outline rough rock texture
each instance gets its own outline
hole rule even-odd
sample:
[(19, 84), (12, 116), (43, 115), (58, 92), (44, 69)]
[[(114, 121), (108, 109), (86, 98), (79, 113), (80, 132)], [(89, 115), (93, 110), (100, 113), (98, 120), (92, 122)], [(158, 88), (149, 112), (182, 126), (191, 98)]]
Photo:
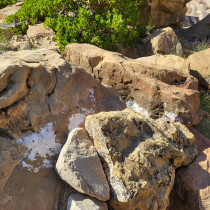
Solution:
[[(198, 123), (199, 121), (208, 117), (208, 113), (199, 110), (199, 94), (197, 90), (198, 84), (197, 79), (186, 73), (188, 67), (182, 69), (178, 64), (173, 66), (169, 65), (169, 61), (166, 62), (166, 68), (164, 65), (163, 60), (161, 65), (152, 63), (144, 62), (140, 59), (131, 59), (124, 57), (120, 54), (103, 50), (95, 46), (87, 44), (72, 44), (67, 46), (63, 55), (66, 60), (80, 66), (102, 83), (113, 87), (118, 91), (125, 100), (133, 99), (146, 114), (152, 118), (159, 118), (164, 117), (171, 121), (179, 121), (186, 125), (190, 125)], [(176, 66), (180, 67), (177, 70)]]
[(88, 137), (84, 129), (80, 128), (74, 128), (69, 135), (67, 140), (61, 151), (58, 159), (56, 164), (56, 168), (57, 172), (61, 178), (63, 180), (69, 184), (78, 191), (82, 193), (87, 194), (100, 200), (104, 201), (109, 200), (110, 197), (109, 192), (110, 190), (97, 152), (91, 141)]
[(171, 0), (160, 0), (162, 1), (156, 0), (149, 0), (151, 1), (146, 0), (148, 1), (143, 1), (144, 5), (140, 7), (139, 8), (139, 12), (140, 16), (139, 17), (139, 21), (140, 23), (149, 24), (150, 26), (161, 27), (172, 25), (177, 23), (177, 21), (183, 21), (185, 18), (185, 14), (187, 11), (186, 3), (187, 3), (191, 0), (175, 0), (177, 1)]
[(126, 109), (122, 112), (104, 112), (86, 117), (85, 127), (88, 132), (90, 137), (94, 139), (94, 144), (101, 158), (106, 175), (111, 188), (111, 196), (110, 203), (114, 210), (132, 209), (141, 210), (164, 210), (168, 205), (168, 198), (174, 183), (175, 173), (175, 169), (181, 166), (189, 164), (197, 155), (197, 151), (194, 137), (185, 126), (179, 123), (171, 123), (164, 120), (159, 120), (155, 121), (145, 117), (139, 113), (135, 112), (130, 109)]
[[(58, 201), (63, 185), (55, 171), (54, 164), (58, 154), (70, 131), (83, 125), (84, 120), (87, 115), (102, 111), (121, 110), (125, 108), (125, 104), (119, 99), (119, 95), (114, 89), (101, 85), (98, 81), (94, 79), (82, 69), (63, 60), (59, 54), (49, 50), (45, 49), (41, 50), (9, 52), (0, 55), (0, 136), (7, 137), (8, 141), (8, 145), (1, 153), (1, 174), (6, 173), (5, 177), (1, 183), (1, 198), (5, 193), (11, 196), (12, 202), (6, 203), (1, 210), (16, 210), (18, 205), (19, 210), (30, 210), (34, 209), (45, 210), (51, 210), (58, 207)], [(23, 145), (26, 150), (22, 150), (18, 149), (19, 155), (13, 157), (13, 153), (8, 153), (10, 145), (10, 141), (16, 149), (19, 145)], [(12, 165), (9, 169), (3, 165)], [(13, 172), (12, 170), (17, 165)]]
[(188, 62), (190, 63), (190, 74), (198, 78), (199, 82), (199, 84), (208, 89), (209, 87), (210, 89), (210, 83), (205, 80), (209, 77), (210, 77), (210, 49), (208, 49), (195, 53), (188, 58), (187, 61)]
[(183, 53), (182, 47), (173, 29), (169, 27), (168, 27), (166, 28), (165, 28), (157, 30), (153, 33), (150, 36), (152, 50), (154, 54), (164, 54), (162, 55), (168, 54), (172, 54), (170, 53), (176, 54), (182, 57)]
[(210, 162), (210, 147), (202, 152), (201, 152), (197, 158), (190, 165), (185, 168), (180, 168), (176, 174), (176, 180), (175, 189), (177, 193), (177, 194), (181, 199), (183, 203), (186, 210), (191, 210), (189, 209), (197, 210), (201, 210), (205, 209), (206, 210), (210, 209), (210, 166), (209, 168)]
[(108, 206), (107, 206), (106, 202), (104, 202), (100, 201), (95, 198), (79, 193), (74, 193), (73, 195), (72, 193), (68, 200), (67, 210), (108, 210)]

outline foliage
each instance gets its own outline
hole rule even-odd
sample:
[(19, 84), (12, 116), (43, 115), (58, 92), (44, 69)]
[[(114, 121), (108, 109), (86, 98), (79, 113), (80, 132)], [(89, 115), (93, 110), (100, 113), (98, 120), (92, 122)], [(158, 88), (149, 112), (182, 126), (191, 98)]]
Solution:
[(6, 29), (8, 30), (0, 30), (0, 51), (6, 51), (10, 49), (10, 38), (11, 40), (10, 35), (10, 29)]
[(14, 17), (24, 22), (28, 16), (32, 25), (38, 21), (45, 21), (44, 25), (49, 27), (55, 31), (57, 36), (56, 39), (62, 49), (68, 44), (77, 42), (82, 43), (90, 43), (102, 48), (110, 50), (116, 50), (117, 44), (122, 43), (129, 46), (135, 42), (139, 36), (144, 36), (149, 28), (144, 25), (138, 23), (139, 12), (137, 8), (143, 4), (143, 0), (69, 0), (25, 0), (21, 9), (13, 15), (7, 18), (7, 22), (12, 22)]
[(194, 51), (198, 52), (201, 51), (205, 50), (206, 49), (210, 48), (210, 41), (206, 40), (206, 38), (202, 39), (200, 42), (198, 39), (193, 43), (193, 47)]
[(17, 1), (18, 0), (1, 0), (0, 3), (0, 9), (2, 9), (9, 5), (15, 4)]

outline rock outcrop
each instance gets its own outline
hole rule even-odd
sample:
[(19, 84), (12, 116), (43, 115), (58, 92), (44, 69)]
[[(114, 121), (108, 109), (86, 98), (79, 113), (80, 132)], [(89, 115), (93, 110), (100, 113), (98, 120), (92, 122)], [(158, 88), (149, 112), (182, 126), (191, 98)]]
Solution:
[(94, 140), (94, 144), (100, 156), (104, 170), (111, 188), (111, 193), (110, 204), (114, 210), (132, 209), (145, 210), (149, 209), (158, 210), (163, 210), (167, 208), (168, 204), (168, 198), (174, 183), (175, 173), (175, 169), (181, 166), (187, 165), (197, 156), (197, 151), (194, 137), (185, 126), (179, 123), (171, 123), (164, 120), (159, 120), (155, 121), (145, 117), (139, 113), (135, 112), (130, 109), (126, 109), (120, 112), (102, 112), (95, 115), (87, 116), (85, 122), (85, 127), (88, 132), (90, 137)]
[(80, 128), (74, 128), (69, 135), (67, 140), (60, 153), (56, 164), (56, 168), (57, 172), (61, 178), (63, 180), (69, 184), (78, 191), (82, 193), (87, 194), (100, 200), (105, 201), (109, 200), (110, 197), (109, 192), (110, 190), (98, 155), (96, 150), (91, 141), (88, 137), (84, 129)]
[[(59, 54), (49, 50), (45, 49), (41, 50), (9, 52), (0, 55), (0, 127), (1, 139), (0, 144), (4, 143), (5, 146), (0, 145), (0, 151), (1, 155), (0, 164), (1, 175), (0, 188), (1, 198), (6, 196), (6, 201), (12, 200), (12, 202), (5, 202), (1, 210), (9, 210), (17, 209), (17, 205), (20, 210), (28, 209), (53, 210), (58, 204), (59, 197), (63, 186), (54, 168), (54, 163), (61, 148), (67, 138), (69, 132), (75, 128), (82, 126), (84, 127), (84, 120), (87, 115), (103, 111), (120, 110), (125, 109), (125, 104), (120, 100), (119, 95), (114, 89), (102, 85), (82, 69), (63, 60)], [(22, 145), (22, 149), (17, 145)]]
[(140, 7), (139, 8), (139, 22), (145, 24), (152, 26), (154, 26), (158, 28), (171, 25), (177, 23), (177, 21), (183, 21), (185, 18), (185, 14), (187, 11), (186, 3), (187, 3), (191, 0), (175, 0), (177, 1), (171, 0), (160, 0), (162, 1), (155, 0), (152, 0), (148, 1), (143, 1), (144, 5)]
[[(135, 60), (124, 57), (120, 54), (103, 50), (95, 46), (88, 44), (72, 44), (67, 46), (63, 55), (66, 61), (73, 63), (83, 68), (95, 78), (103, 84), (111, 86), (117, 90), (126, 101), (133, 99), (144, 112), (146, 116), (153, 118), (166, 118), (171, 121), (178, 121), (188, 126), (199, 122), (199, 121), (208, 117), (208, 113), (199, 110), (199, 94), (197, 90), (198, 84), (198, 80), (187, 73), (189, 68), (186, 64), (181, 65), (182, 61), (178, 59), (179, 63), (172, 66), (172, 62), (169, 66), (169, 60), (165, 64), (161, 58), (158, 64), (146, 62), (140, 58)], [(145, 59), (150, 59), (150, 57), (146, 57)], [(185, 68), (180, 67), (185, 65)]]
[(78, 193), (74, 193), (73, 195), (72, 193), (68, 200), (67, 210), (108, 210), (108, 206), (107, 206), (106, 202), (103, 202), (89, 196), (82, 194)]

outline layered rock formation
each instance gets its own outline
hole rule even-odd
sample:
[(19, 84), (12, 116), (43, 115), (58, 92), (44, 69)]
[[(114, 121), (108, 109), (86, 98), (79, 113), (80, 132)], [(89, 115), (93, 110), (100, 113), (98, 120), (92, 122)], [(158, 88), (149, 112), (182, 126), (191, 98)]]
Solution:
[(0, 130), (1, 135), (0, 146), (0, 169), (1, 173), (0, 190), (1, 210), (16, 209), (30, 209), (51, 210), (58, 206), (59, 197), (63, 186), (54, 169), (54, 163), (60, 150), (70, 131), (83, 125), (84, 120), (87, 115), (103, 111), (120, 110), (125, 109), (125, 104), (120, 100), (119, 95), (114, 89), (102, 85), (82, 69), (63, 60), (59, 54), (49, 50), (45, 50), (9, 52), (0, 55)]
[(139, 7), (139, 12), (140, 16), (139, 17), (139, 21), (140, 23), (149, 24), (150, 26), (161, 27), (172, 25), (177, 23), (177, 21), (183, 21), (185, 18), (185, 14), (187, 11), (186, 3), (187, 3), (191, 0), (175, 0), (177, 1), (169, 0), (160, 0), (162, 1), (156, 0), (145, 0), (143, 6)]
[[(142, 58), (133, 60), (122, 56), (122, 54), (106, 51), (92, 45), (86, 44), (71, 44), (66, 47), (63, 56), (69, 62), (80, 66), (103, 84), (109, 85), (115, 88), (121, 95), (124, 99), (128, 101), (133, 98), (144, 114), (152, 118), (166, 118), (170, 121), (178, 121), (186, 125), (190, 125), (198, 123), (199, 121), (208, 117), (208, 113), (199, 110), (199, 94), (197, 90), (198, 84), (198, 80), (195, 78), (189, 75), (189, 67), (183, 60), (185, 59), (180, 59), (178, 64), (172, 65), (169, 61), (165, 62), (161, 61), (158, 63), (145, 62)], [(150, 57), (146, 57), (145, 59), (150, 59)]]
[(120, 112), (112, 112), (106, 113), (104, 112), (86, 117), (85, 127), (88, 132), (90, 137), (94, 140), (94, 144), (100, 156), (106, 176), (111, 188), (111, 193), (110, 204), (114, 210), (131, 209), (145, 210), (149, 209), (158, 210), (163, 210), (167, 208), (169, 195), (174, 183), (175, 173), (175, 169), (181, 166), (187, 165), (197, 156), (197, 151), (194, 137), (187, 128), (179, 123), (171, 123), (164, 120), (154, 121), (145, 117), (139, 113), (127, 109)]

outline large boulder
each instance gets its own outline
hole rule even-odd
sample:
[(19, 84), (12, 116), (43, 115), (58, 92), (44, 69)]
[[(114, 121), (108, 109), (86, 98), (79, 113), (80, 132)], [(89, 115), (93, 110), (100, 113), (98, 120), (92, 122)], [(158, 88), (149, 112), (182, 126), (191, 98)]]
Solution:
[(79, 193), (75, 193), (71, 194), (68, 200), (67, 210), (108, 210), (108, 206), (107, 206), (106, 202), (104, 202), (100, 201), (95, 198)]
[[(208, 113), (199, 110), (199, 94), (197, 90), (198, 84), (197, 79), (189, 75), (189, 66), (181, 62), (185, 59), (176, 59), (172, 64), (169, 60), (174, 60), (171, 56), (165, 63), (161, 57), (159, 62), (148, 62), (140, 58), (138, 59), (130, 59), (121, 55), (121, 54), (103, 50), (95, 46), (88, 44), (72, 44), (67, 46), (66, 47), (63, 56), (68, 62), (73, 63), (83, 68), (95, 78), (103, 84), (111, 86), (117, 90), (126, 101), (133, 99), (144, 112), (148, 116), (152, 118), (166, 118), (170, 121), (178, 121), (188, 126), (199, 122), (199, 121), (208, 117)], [(145, 58), (150, 60), (150, 57)], [(177, 60), (179, 63), (175, 64)], [(153, 56), (152, 60), (155, 60)]]
[[(36, 209), (45, 210), (51, 210), (57, 208), (61, 191), (65, 183), (60, 180), (54, 169), (55, 162), (62, 146), (65, 142), (69, 132), (75, 128), (82, 126), (84, 127), (84, 120), (87, 115), (103, 111), (120, 110), (125, 109), (125, 104), (120, 100), (119, 95), (116, 90), (101, 84), (82, 69), (63, 60), (60, 54), (50, 50), (43, 49), (43, 50), (8, 52), (0, 55), (0, 124), (1, 138), (4, 136), (4, 147), (0, 145), (1, 158), (0, 163), (1, 176), (0, 187), (1, 198), (5, 196), (4, 205), (0, 207), (3, 210), (13, 209), (28, 210)], [(1, 139), (0, 144), (2, 144), (3, 140)]]
[(90, 137), (94, 140), (94, 144), (100, 156), (111, 190), (110, 204), (114, 210), (134, 209), (143, 210), (163, 210), (167, 208), (169, 195), (174, 183), (175, 173), (175, 169), (181, 166), (188, 165), (197, 155), (197, 151), (194, 136), (185, 126), (179, 123), (171, 123), (165, 120), (152, 120), (130, 109), (106, 113), (104, 112), (86, 117), (85, 123), (85, 127), (88, 132)]
[(103, 201), (109, 200), (110, 197), (109, 192), (110, 190), (97, 152), (91, 141), (88, 137), (84, 129), (80, 128), (74, 128), (69, 135), (67, 140), (61, 151), (58, 159), (56, 165), (56, 169), (59, 175), (62, 179), (73, 187), (78, 191), (89, 195)]
[(184, 55), (183, 54), (182, 46), (177, 37), (173, 29), (169, 27), (161, 29), (159, 29), (154, 32), (150, 35), (150, 38), (151, 46), (153, 54), (164, 54), (162, 55), (169, 54), (176, 54), (180, 56)]
[(171, 0), (160, 0), (162, 1), (156, 0), (151, 0), (149, 1), (143, 1), (144, 5), (140, 7), (139, 8), (139, 22), (145, 24), (149, 24), (150, 26), (161, 27), (168, 26), (174, 24), (175, 24), (179, 21), (183, 21), (185, 18), (185, 14), (187, 11), (186, 3), (187, 3), (191, 0), (175, 0), (177, 1)]
[(210, 83), (207, 81), (206, 81), (210, 76), (210, 48), (196, 53), (188, 57), (187, 62), (191, 63), (190, 64), (190, 74), (198, 78), (199, 82), (199, 84), (208, 89), (209, 87), (210, 89)]

